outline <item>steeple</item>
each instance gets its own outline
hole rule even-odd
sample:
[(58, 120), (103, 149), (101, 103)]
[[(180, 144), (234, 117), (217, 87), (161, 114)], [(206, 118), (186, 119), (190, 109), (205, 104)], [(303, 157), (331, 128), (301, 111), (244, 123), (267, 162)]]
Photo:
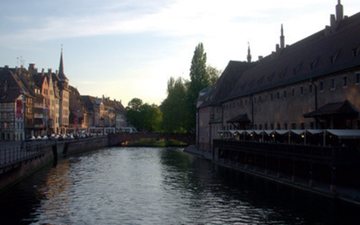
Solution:
[(344, 16), (343, 7), (342, 3), (341, 5), (341, 0), (338, 0), (338, 4), (336, 6), (336, 21), (338, 22), (342, 20)]
[(67, 80), (67, 79), (64, 73), (63, 58), (63, 48), (61, 48), (60, 62), (59, 67), (59, 72), (58, 76), (60, 80)]
[(249, 63), (251, 63), (251, 58), (252, 58), (250, 49), (250, 45), (248, 42), (248, 48), (247, 61)]
[(281, 24), (281, 29), (280, 44), (280, 49), (284, 49), (285, 47), (285, 39), (283, 29), (283, 24)]

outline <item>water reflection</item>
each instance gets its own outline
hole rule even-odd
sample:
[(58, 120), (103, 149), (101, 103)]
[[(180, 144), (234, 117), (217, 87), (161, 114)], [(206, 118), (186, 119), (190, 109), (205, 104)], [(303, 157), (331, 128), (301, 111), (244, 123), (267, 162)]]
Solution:
[(88, 154), (72, 157), (59, 163), (57, 167), (44, 170), (18, 185), (1, 198), (0, 212), (5, 212), (0, 219), (11, 224), (22, 223), (47, 224), (350, 224), (358, 220), (355, 207), (340, 207), (332, 202), (327, 200), (308, 195), (248, 176), (215, 166), (209, 162), (189, 155), (177, 149), (137, 148), (111, 148)]

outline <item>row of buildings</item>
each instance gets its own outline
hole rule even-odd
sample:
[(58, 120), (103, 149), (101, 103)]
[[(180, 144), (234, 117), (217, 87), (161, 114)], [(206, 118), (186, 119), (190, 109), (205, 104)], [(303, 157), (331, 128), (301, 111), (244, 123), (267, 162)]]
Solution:
[(342, 4), (339, 0), (336, 9), (336, 14), (330, 16), (330, 25), (324, 29), (291, 45), (285, 45), (285, 37), (281, 26), (280, 43), (276, 45), (276, 50), (266, 57), (259, 57), (258, 61), (252, 62), (249, 46), (247, 61), (230, 61), (215, 86), (202, 91), (199, 95), (197, 107), (197, 147), (202, 150), (211, 151), (213, 140), (220, 138), (220, 130), (242, 129), (267, 130), (314, 129), (360, 129), (360, 25), (360, 12), (350, 17), (344, 16)]
[(18, 141), (40, 136), (55, 134), (64, 134), (81, 130), (110, 128), (113, 130), (126, 126), (125, 111), (121, 101), (112, 100), (104, 97), (100, 98), (89, 96), (81, 96), (77, 89), (69, 85), (69, 81), (64, 72), (63, 53), (61, 52), (60, 59), (59, 70), (54, 72), (50, 69), (47, 71), (42, 70), (38, 71), (34, 64), (29, 64), (28, 68), (21, 67), (11, 68), (7, 66), (0, 67), (0, 141)]

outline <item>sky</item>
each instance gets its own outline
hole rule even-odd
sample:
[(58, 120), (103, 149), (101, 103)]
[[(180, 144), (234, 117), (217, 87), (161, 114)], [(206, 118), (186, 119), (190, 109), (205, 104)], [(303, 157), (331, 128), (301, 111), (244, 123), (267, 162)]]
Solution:
[[(122, 101), (124, 107), (133, 98), (141, 98), (143, 102), (159, 104), (166, 98), (167, 81), (172, 77), (182, 77), (188, 80), (192, 56), (198, 43), (202, 42), (206, 51), (208, 64), (223, 71), (230, 60), (246, 61), (248, 43), (250, 43), (253, 62), (260, 56), (266, 56), (275, 50), (275, 45), (279, 43), (280, 29), (282, 23), (284, 27), (285, 43), (291, 45), (310, 35), (323, 29), (330, 23), (330, 14), (335, 14), (335, 6), (338, 0), (253, 0), (249, 1), (239, 0), (73, 0), (2, 0), (0, 19), (0, 67), (6, 65), (13, 67), (34, 63), (39, 70), (51, 68), (53, 71), (58, 70), (61, 50), (63, 47), (64, 69), (71, 85), (77, 88), (82, 95), (103, 96)], [(360, 11), (360, 0), (342, 0), (345, 15), (350, 16)]]

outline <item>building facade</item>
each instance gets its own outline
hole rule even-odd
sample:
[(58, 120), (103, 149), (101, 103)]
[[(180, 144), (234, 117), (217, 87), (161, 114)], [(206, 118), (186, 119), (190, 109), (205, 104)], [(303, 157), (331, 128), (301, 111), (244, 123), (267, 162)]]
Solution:
[(336, 15), (330, 15), (330, 26), (292, 45), (286, 47), (284, 32), (281, 25), (280, 44), (276, 45), (276, 50), (271, 54), (265, 57), (259, 57), (259, 61), (251, 62), (250, 48), (247, 62), (230, 61), (215, 86), (200, 97), (198, 104), (197, 127), (197, 144), (200, 149), (210, 151), (213, 139), (220, 138), (219, 130), (244, 129), (267, 130), (312, 129), (360, 129), (360, 123), (359, 113), (360, 107), (360, 41), (360, 13), (345, 18), (340, 0), (336, 8)]
[(47, 74), (43, 70), (39, 73), (34, 64), (29, 64), (28, 70), (22, 67), (18, 68), (10, 68), (7, 66), (0, 68), (1, 89), (0, 94), (0, 141), (17, 141), (47, 135), (54, 133), (65, 133), (69, 125), (69, 97), (68, 80), (64, 74), (62, 53), (61, 51), (59, 72), (53, 73), (50, 68)]

